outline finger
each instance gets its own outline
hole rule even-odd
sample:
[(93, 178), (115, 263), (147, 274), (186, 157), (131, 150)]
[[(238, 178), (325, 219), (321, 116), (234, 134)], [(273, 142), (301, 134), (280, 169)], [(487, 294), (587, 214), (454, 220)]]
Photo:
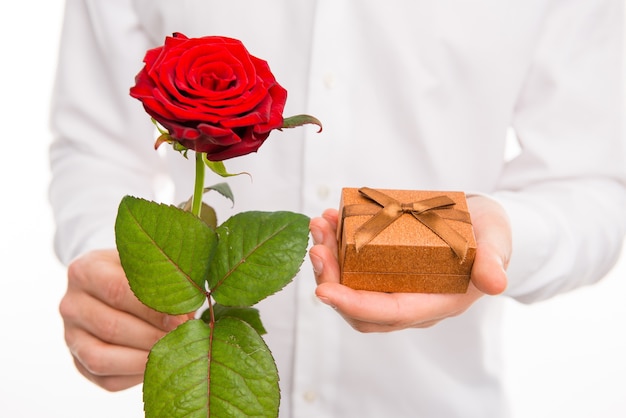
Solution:
[(98, 376), (125, 376), (142, 375), (144, 371), (149, 351), (116, 345), (109, 344), (80, 329), (74, 328), (66, 329), (65, 339), (71, 353), (89, 373)]
[(354, 329), (362, 333), (378, 333), (393, 332), (409, 328), (413, 328), (424, 329), (429, 328), (441, 322), (446, 318), (435, 319), (414, 324), (410, 326), (389, 325), (372, 323), (359, 321), (355, 321), (350, 318), (344, 318)]
[(70, 327), (66, 332), (65, 338), (77, 368), (81, 374), (96, 384), (110, 391), (119, 391), (141, 383), (148, 355), (147, 351), (106, 344), (82, 330)]
[(468, 199), (468, 205), (471, 213), (477, 245), (476, 255), (472, 271), (472, 281), (478, 289), (487, 294), (493, 295), (502, 293), (506, 288), (507, 283), (506, 270), (510, 258), (512, 245), (509, 219), (503, 208), (495, 201), (483, 196), (473, 196)]
[(164, 335), (164, 331), (135, 316), (113, 308), (98, 300), (86, 294), (78, 295), (69, 294), (61, 301), (60, 311), (65, 323), (66, 329), (79, 329), (84, 330), (99, 340), (111, 344), (124, 346), (142, 350), (150, 350), (154, 343)]
[(340, 269), (337, 258), (336, 253), (327, 246), (320, 244), (313, 246), (309, 251), (309, 255), (313, 268), (316, 281), (318, 285), (322, 283), (333, 283), (340, 284)]
[(338, 230), (337, 229), (338, 223), (338, 211), (335, 209), (331, 208), (326, 210), (325, 210), (322, 215), (322, 216), (331, 226), (334, 231)]
[(332, 282), (339, 283), (340, 279), (340, 271), (338, 261), (336, 232), (337, 220), (337, 211), (332, 209), (325, 211), (322, 217), (313, 218), (310, 223), (310, 230), (315, 245), (309, 250), (309, 255), (313, 268), (315, 277), (318, 284), (325, 282)]
[(335, 256), (335, 259), (337, 256), (337, 243), (336, 230), (337, 226), (336, 211), (335, 211), (335, 216), (332, 215), (333, 210), (327, 210), (322, 217), (312, 218), (309, 225), (314, 244), (327, 246)]
[(74, 357), (74, 364), (78, 371), (89, 380), (99, 386), (109, 391), (114, 392), (124, 390), (139, 384), (143, 382), (143, 374), (139, 375), (106, 376), (100, 376), (92, 374)]
[(494, 246), (488, 243), (482, 242), (478, 242), (474, 264), (471, 273), (472, 283), (482, 292), (489, 295), (498, 295), (505, 291), (508, 279), (502, 257)]
[(385, 293), (354, 290), (336, 283), (322, 283), (316, 288), (316, 293), (320, 299), (332, 306), (354, 327), (360, 331), (366, 332), (395, 330), (413, 327), (422, 327), (429, 326), (445, 318), (458, 315), (465, 311), (470, 305), (480, 297), (482, 293), (471, 284), (466, 294), (434, 294), (400, 293)]
[(173, 316), (154, 311), (139, 301), (130, 288), (128, 281), (122, 268), (116, 251), (100, 251), (88, 254), (74, 261), (68, 268), (68, 286), (69, 292), (73, 289), (81, 290), (115, 309), (127, 312), (143, 320), (164, 331), (170, 331), (188, 319), (188, 315)]

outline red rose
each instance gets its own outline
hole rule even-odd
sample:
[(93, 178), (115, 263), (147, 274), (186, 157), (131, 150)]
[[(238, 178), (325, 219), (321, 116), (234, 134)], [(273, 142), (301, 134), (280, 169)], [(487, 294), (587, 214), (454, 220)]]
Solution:
[(239, 40), (224, 37), (214, 36), (190, 38), (176, 32), (172, 37), (167, 37), (163, 46), (148, 51), (144, 59), (145, 67), (136, 75), (135, 84), (130, 90), (131, 96), (141, 101), (146, 112), (168, 130), (171, 139), (196, 152), (206, 153), (209, 160), (220, 161), (254, 152), (261, 146), (272, 130), (282, 128), (283, 118), (282, 114), (288, 92), (277, 83), (266, 62), (251, 55)]

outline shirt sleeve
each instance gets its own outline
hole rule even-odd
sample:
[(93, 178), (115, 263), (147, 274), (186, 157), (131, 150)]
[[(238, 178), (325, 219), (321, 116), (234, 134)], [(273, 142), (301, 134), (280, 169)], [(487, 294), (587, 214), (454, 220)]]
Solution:
[(160, 158), (149, 143), (156, 138), (153, 126), (138, 101), (129, 97), (129, 89), (142, 65), (141, 59), (151, 44), (142, 31), (129, 0), (110, 0), (99, 2), (80, 0), (68, 0), (66, 4), (50, 120), (53, 139), (50, 149), (51, 179), (49, 194), (57, 229), (55, 235), (55, 251), (62, 262), (67, 263), (79, 254), (92, 249), (114, 247), (114, 222), (119, 202), (124, 195), (130, 194), (148, 198), (154, 197), (155, 184), (164, 168)]
[(626, 225), (626, 157), (624, 131), (624, 78), (623, 55), (624, 2), (620, 0), (588, 1), (554, 1), (545, 20), (539, 42), (513, 115), (512, 124), (521, 147), (520, 154), (506, 165), (495, 197), (502, 203), (510, 216), (513, 233), (513, 253), (509, 270), (508, 294), (523, 302), (541, 300), (571, 289), (597, 281), (609, 271), (619, 256)]

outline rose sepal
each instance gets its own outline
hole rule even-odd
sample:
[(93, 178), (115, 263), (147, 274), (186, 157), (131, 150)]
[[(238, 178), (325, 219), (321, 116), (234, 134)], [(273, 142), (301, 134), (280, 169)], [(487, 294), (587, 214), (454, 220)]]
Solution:
[(231, 177), (241, 175), (246, 175), (250, 176), (250, 174), (246, 172), (232, 173), (228, 172), (223, 161), (212, 161), (206, 158), (206, 154), (203, 154), (202, 157), (204, 164), (212, 171), (222, 177)]
[(303, 126), (309, 124), (315, 125), (319, 127), (318, 133), (322, 132), (323, 128), (321, 121), (315, 117), (307, 114), (302, 114), (293, 116), (282, 119), (284, 120), (282, 124), (281, 129), (285, 129), (298, 127)]

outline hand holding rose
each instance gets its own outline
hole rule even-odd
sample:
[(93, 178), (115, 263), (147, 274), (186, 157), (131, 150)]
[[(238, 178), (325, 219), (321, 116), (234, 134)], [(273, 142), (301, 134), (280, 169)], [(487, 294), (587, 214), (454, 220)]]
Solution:
[(310, 229), (315, 244), (309, 252), (318, 285), (316, 293), (320, 300), (336, 309), (352, 327), (361, 332), (386, 332), (409, 328), (423, 328), (431, 326), (446, 318), (461, 314), (483, 295), (495, 295), (503, 292), (506, 288), (507, 280), (505, 271), (511, 254), (511, 231), (506, 214), (500, 205), (493, 200), (480, 196), (472, 196), (467, 200), (474, 227), (477, 244), (477, 251), (468, 291), (464, 294), (381, 293), (354, 290), (339, 284), (339, 265), (337, 259), (337, 249), (336, 232), (338, 217), (337, 210), (328, 210), (320, 217), (311, 220)]
[(88, 253), (78, 258), (71, 263), (68, 270), (68, 286), (59, 308), (64, 322), (66, 342), (74, 359), (75, 364), (80, 373), (96, 384), (110, 391), (122, 390), (141, 383), (149, 350), (157, 340), (186, 320), (187, 316), (172, 316), (156, 312), (139, 302), (131, 290), (115, 250), (103, 250)]

